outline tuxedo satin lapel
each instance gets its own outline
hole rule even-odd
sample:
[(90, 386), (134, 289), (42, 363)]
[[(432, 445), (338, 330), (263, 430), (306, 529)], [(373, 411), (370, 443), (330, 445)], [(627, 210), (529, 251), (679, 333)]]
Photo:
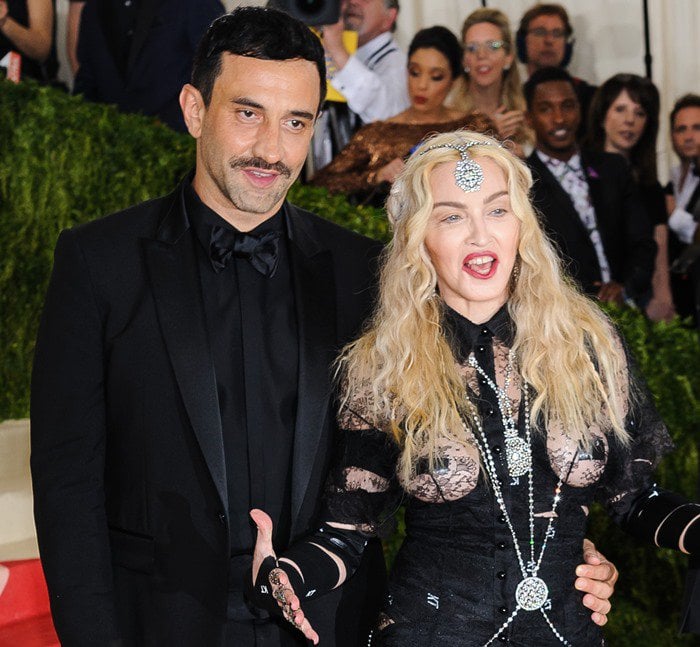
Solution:
[(286, 204), (290, 241), (290, 251), (299, 335), (299, 357), (298, 400), (293, 455), (292, 492), (292, 533), (294, 533), (305, 495), (311, 481), (328, 410), (331, 390), (330, 367), (337, 351), (335, 284), (331, 253), (322, 248), (314, 235), (313, 228), (294, 207)]
[(141, 0), (138, 10), (134, 32), (126, 69), (128, 73), (132, 68), (140, 51), (147, 39), (150, 27), (153, 21), (158, 9), (164, 0)]
[(144, 250), (159, 322), (181, 395), (196, 437), (220, 497), (224, 511), (228, 511), (228, 500), (222, 430), (214, 370), (206, 329), (194, 241), (185, 215), (181, 186), (163, 219), (155, 240), (143, 240)]
[(580, 232), (586, 239), (590, 239), (588, 233), (580, 218), (570, 197), (552, 173), (536, 154), (534, 154), (535, 162), (533, 166), (536, 170), (542, 183), (548, 198), (552, 205), (550, 213), (569, 220)]

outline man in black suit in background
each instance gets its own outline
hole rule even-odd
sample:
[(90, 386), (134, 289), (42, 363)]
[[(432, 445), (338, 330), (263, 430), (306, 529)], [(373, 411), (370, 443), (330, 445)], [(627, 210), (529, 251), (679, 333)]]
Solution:
[[(37, 532), (57, 631), (64, 646), (250, 647), (306, 644), (292, 626), (253, 611), (244, 599), (244, 579), (249, 573), (255, 534), (248, 511), (255, 507), (268, 511), (275, 522), (274, 547), (282, 553), (290, 542), (313, 530), (331, 454), (334, 421), (330, 367), (340, 346), (354, 335), (372, 303), (372, 265), (380, 246), (287, 203), (284, 196), (301, 169), (325, 90), (324, 51), (306, 26), (277, 11), (245, 7), (219, 19), (208, 30), (195, 58), (192, 82), (184, 87), (179, 98), (189, 131), (197, 140), (196, 169), (172, 194), (62, 233), (56, 248), (55, 263), (39, 333), (32, 385), (32, 464)], [(340, 589), (310, 602), (304, 608), (325, 645), (359, 645), (381, 601), (384, 567), (380, 546), (372, 540), (359, 571)], [(590, 550), (577, 584), (603, 624), (616, 573)]]
[[(248, 511), (258, 506), (274, 516), (280, 548), (312, 529), (328, 467), (334, 424), (330, 367), (339, 348), (353, 336), (371, 306), (372, 262), (379, 250), (378, 244), (286, 203), (286, 193), (302, 168), (326, 86), (323, 46), (305, 25), (278, 11), (247, 6), (217, 20), (204, 37), (195, 60), (191, 83), (182, 88), (180, 103), (190, 134), (197, 139), (196, 170), (171, 194), (61, 234), (37, 344), (32, 387), (32, 464), (37, 532), (56, 628), (63, 645), (234, 646), (305, 644), (292, 626), (258, 615), (244, 603), (244, 574), (249, 571), (255, 535)], [(339, 644), (357, 645), (370, 570), (375, 597), (381, 596), (384, 564), (377, 541), (357, 582), (308, 609), (326, 636), (340, 635)]]
[(177, 131), (186, 132), (178, 100), (180, 89), (188, 80), (197, 44), (211, 22), (226, 11), (219, 0), (91, 0), (85, 4), (81, 14), (77, 51), (78, 68), (73, 91), (91, 101), (114, 104), (123, 112), (137, 112), (158, 117), (164, 123)]
[(642, 308), (649, 296), (656, 249), (650, 220), (634, 186), (626, 161), (620, 156), (603, 152), (580, 150), (575, 139), (581, 116), (579, 102), (571, 76), (564, 69), (551, 67), (537, 70), (525, 84), (525, 94), (528, 108), (527, 119), (536, 134), (536, 148), (527, 161), (534, 175), (533, 203), (542, 216), (545, 229), (558, 248), (570, 273), (586, 292), (604, 301), (616, 303), (633, 302)]

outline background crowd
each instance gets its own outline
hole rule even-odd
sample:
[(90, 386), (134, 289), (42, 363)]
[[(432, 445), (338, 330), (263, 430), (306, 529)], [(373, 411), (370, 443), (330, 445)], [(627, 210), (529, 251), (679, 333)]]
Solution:
[[(336, 24), (319, 26), (329, 65), (331, 84), (344, 100), (328, 101), (313, 142), (303, 180), (349, 196), (354, 202), (381, 206), (407, 155), (427, 134), (464, 127), (497, 135), (528, 161), (538, 178), (535, 200), (574, 277), (590, 293), (605, 301), (636, 305), (654, 321), (671, 319), (675, 314), (697, 318), (696, 246), (698, 210), (697, 156), (700, 139), (700, 98), (690, 86), (673, 108), (669, 125), (672, 143), (680, 164), (672, 170), (664, 191), (656, 172), (661, 99), (657, 87), (648, 79), (621, 71), (597, 87), (583, 79), (564, 73), (574, 57), (575, 32), (566, 8), (557, 4), (535, 4), (518, 18), (491, 7), (475, 9), (459, 25), (455, 23), (418, 29), (405, 52), (394, 37), (400, 9), (398, 0), (347, 0)], [(229, 8), (219, 0), (163, 2), (156, 0), (70, 1), (64, 35), (56, 39), (55, 7), (47, 0), (0, 0), (0, 58), (13, 49), (22, 56), (22, 74), (47, 82), (57, 81), (56, 40), (64, 44), (73, 77), (73, 90), (89, 100), (116, 104), (122, 111), (153, 115), (175, 130), (185, 130), (176, 98), (188, 75), (196, 44), (211, 20)], [(358, 35), (356, 51), (342, 35), (350, 30)], [(523, 92), (522, 72), (531, 81), (530, 92)]]

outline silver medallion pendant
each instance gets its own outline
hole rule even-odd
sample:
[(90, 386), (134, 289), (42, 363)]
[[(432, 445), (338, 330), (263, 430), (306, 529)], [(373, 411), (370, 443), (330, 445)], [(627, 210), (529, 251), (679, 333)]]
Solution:
[(532, 611), (540, 609), (548, 599), (548, 588), (545, 582), (539, 577), (532, 576), (524, 579), (519, 583), (516, 589), (515, 596), (516, 601), (519, 607), (527, 611)]
[(513, 477), (518, 477), (527, 474), (531, 467), (532, 459), (530, 449), (528, 443), (522, 438), (518, 436), (505, 437), (506, 458), (509, 474)]

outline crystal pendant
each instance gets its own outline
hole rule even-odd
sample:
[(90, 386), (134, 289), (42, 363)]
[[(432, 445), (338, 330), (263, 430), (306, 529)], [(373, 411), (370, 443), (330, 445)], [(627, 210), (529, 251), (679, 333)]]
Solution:
[(519, 607), (527, 611), (533, 611), (541, 608), (545, 603), (548, 598), (548, 588), (545, 582), (539, 577), (532, 576), (524, 579), (519, 583), (516, 589), (515, 596), (516, 601)]
[(531, 468), (532, 459), (530, 449), (527, 442), (520, 437), (515, 436), (505, 438), (506, 458), (509, 474), (514, 477), (518, 477), (527, 473)]

